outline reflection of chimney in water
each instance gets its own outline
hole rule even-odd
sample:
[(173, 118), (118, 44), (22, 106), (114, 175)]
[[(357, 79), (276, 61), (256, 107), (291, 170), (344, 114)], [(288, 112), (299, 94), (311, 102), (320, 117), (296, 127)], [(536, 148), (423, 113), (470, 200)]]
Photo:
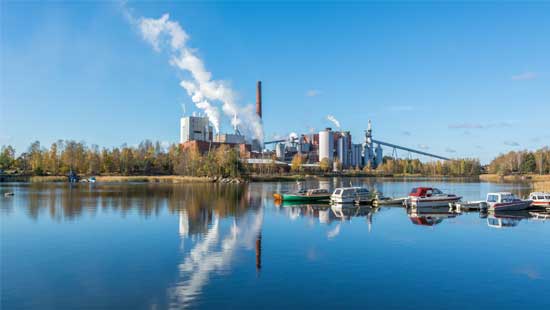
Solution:
[(260, 271), (261, 267), (261, 232), (259, 232), (256, 239), (256, 270), (259, 271)]

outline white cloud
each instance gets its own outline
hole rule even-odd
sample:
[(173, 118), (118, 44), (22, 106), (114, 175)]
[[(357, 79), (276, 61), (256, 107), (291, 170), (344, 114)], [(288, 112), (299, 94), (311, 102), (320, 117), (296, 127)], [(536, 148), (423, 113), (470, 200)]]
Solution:
[(319, 96), (322, 92), (319, 90), (315, 89), (311, 89), (307, 91), (306, 94), (307, 97), (312, 97)]
[(534, 72), (525, 72), (515, 75), (512, 76), (511, 79), (516, 81), (527, 80), (532, 80), (537, 78), (538, 76), (538, 74)]

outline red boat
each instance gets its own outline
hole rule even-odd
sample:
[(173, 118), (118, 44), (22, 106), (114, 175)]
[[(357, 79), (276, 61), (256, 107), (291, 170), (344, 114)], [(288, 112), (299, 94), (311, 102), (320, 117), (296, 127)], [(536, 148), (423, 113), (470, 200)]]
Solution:
[(418, 188), (413, 188), (409, 194), (407, 201), (408, 204), (414, 207), (430, 207), (447, 206), (451, 203), (459, 201), (463, 197), (452, 194), (448, 194), (444, 193), (438, 189), (429, 187), (416, 187)]

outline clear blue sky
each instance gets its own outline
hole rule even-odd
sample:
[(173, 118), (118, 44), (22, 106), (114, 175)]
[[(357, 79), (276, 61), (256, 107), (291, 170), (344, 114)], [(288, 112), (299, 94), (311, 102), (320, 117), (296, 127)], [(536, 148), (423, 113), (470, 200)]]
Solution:
[[(227, 80), (239, 94), (241, 106), (255, 102), (255, 80), (263, 80), (265, 139), (294, 132), (309, 132), (310, 127), (318, 129), (331, 125), (326, 119), (327, 114), (333, 114), (359, 143), (368, 119), (373, 121), (375, 138), (452, 157), (478, 157), (484, 162), (501, 152), (520, 149), (534, 149), (550, 144), (550, 3), (446, 3), (240, 3), (127, 3), (137, 16), (159, 18), (164, 12), (180, 24), (191, 37), (188, 45), (194, 47), (215, 79)], [(196, 109), (180, 84), (180, 73), (168, 63), (167, 55), (154, 52), (124, 17), (119, 3), (50, 3), (1, 1), (1, 104), (0, 145), (13, 144), (20, 153), (37, 139), (47, 146), (56, 139), (76, 139), (103, 146), (133, 145), (144, 139), (177, 142), (182, 102), (189, 113)], [(222, 126), (229, 131), (229, 121), (225, 120)]]

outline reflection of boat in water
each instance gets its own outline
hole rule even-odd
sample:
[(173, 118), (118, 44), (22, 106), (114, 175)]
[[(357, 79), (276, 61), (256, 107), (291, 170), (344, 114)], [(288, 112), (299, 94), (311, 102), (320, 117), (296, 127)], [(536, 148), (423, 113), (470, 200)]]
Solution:
[(459, 201), (463, 197), (452, 194), (447, 194), (436, 188), (426, 187), (418, 187), (412, 189), (406, 201), (407, 204), (416, 207), (432, 207), (447, 206), (451, 203)]
[(487, 224), (489, 227), (496, 228), (514, 227), (518, 225), (521, 220), (528, 218), (531, 216), (529, 212), (525, 211), (502, 211), (496, 212), (492, 211), (488, 213)]
[(366, 216), (375, 209), (370, 206), (358, 206), (346, 204), (335, 204), (331, 206), (332, 213), (337, 217), (344, 220), (348, 220), (352, 217), (359, 217)]
[(288, 202), (302, 202), (327, 201), (327, 203), (330, 198), (330, 193), (325, 189), (311, 189), (307, 190), (300, 190), (296, 192), (292, 193), (277, 193), (273, 194), (274, 198), (277, 200)]
[(518, 198), (513, 194), (509, 192), (497, 192), (493, 193), (488, 193), (486, 201), (490, 211), (518, 211), (527, 209), (531, 206), (532, 200), (522, 200)]
[(408, 210), (408, 215), (412, 223), (416, 225), (427, 226), (433, 226), (441, 223), (446, 219), (457, 217), (458, 214), (450, 211), (448, 207), (424, 207), (420, 208), (412, 208)]
[(550, 220), (550, 212), (546, 212), (532, 211), (528, 213), (530, 214), (532, 219), (537, 220), (541, 220), (543, 221)]

